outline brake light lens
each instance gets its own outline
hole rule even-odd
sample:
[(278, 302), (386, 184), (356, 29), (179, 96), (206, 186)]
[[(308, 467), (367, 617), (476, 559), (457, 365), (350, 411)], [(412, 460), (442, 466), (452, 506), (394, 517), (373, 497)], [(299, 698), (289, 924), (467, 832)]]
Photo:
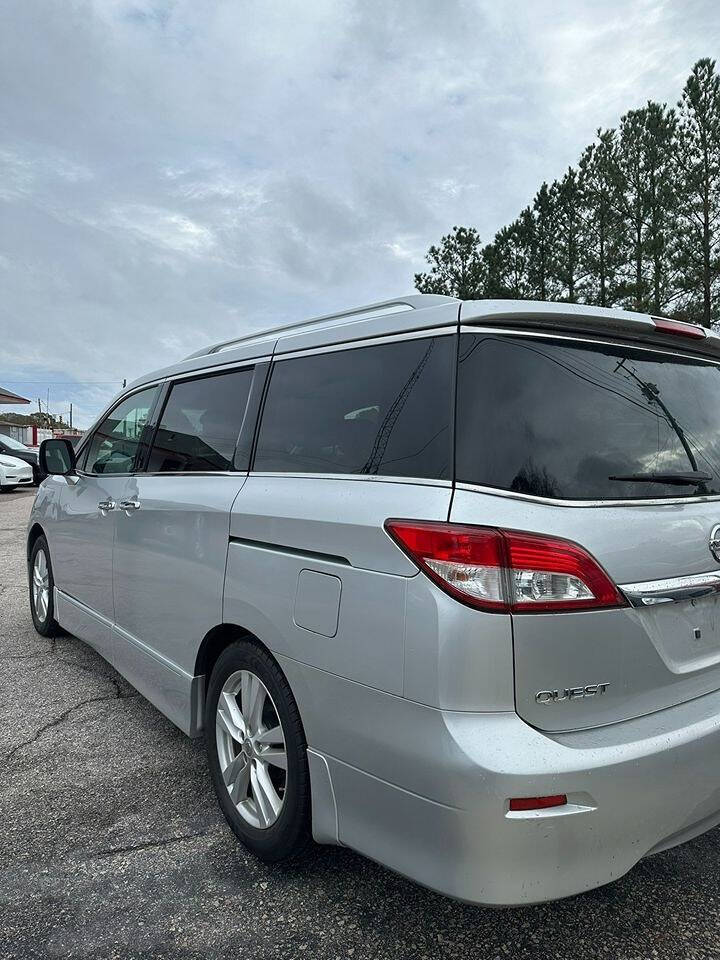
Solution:
[(388, 520), (385, 525), (387, 532), (411, 559), (447, 593), (464, 603), (490, 612), (519, 613), (578, 610), (626, 606), (626, 601), (606, 572), (586, 550), (571, 541), (524, 532), (428, 521)]
[(659, 318), (653, 318), (653, 322), (656, 329), (661, 332), (676, 335), (684, 336), (697, 339), (704, 339), (706, 335), (704, 328), (698, 325), (675, 320)]

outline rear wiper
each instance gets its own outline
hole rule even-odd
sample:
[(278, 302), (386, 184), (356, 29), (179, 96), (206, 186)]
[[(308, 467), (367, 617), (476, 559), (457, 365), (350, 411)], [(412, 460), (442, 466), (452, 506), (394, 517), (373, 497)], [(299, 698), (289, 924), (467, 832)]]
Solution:
[(699, 471), (688, 471), (673, 473), (651, 472), (617, 476), (609, 476), (609, 480), (617, 481), (640, 482), (652, 482), (673, 485), (698, 485), (711, 480), (713, 476)]

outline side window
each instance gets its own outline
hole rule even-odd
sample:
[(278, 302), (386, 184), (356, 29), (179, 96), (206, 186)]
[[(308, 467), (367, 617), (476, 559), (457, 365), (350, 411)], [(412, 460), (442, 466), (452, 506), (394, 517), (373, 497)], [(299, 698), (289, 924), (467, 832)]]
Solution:
[(416, 339), (276, 361), (273, 367), (260, 428), (254, 464), (257, 471), (371, 474), (441, 479), (451, 477), (451, 399), (452, 369), (455, 341), (451, 335), (434, 338)]
[(248, 400), (253, 374), (251, 368), (174, 383), (172, 387), (161, 417), (148, 462), (147, 472), (193, 472), (224, 471), (233, 469), (233, 459)]
[(122, 400), (96, 429), (87, 448), (87, 457), (85, 461), (85, 469), (91, 473), (116, 474), (132, 473), (142, 433), (145, 426), (158, 389), (153, 387), (134, 394)]

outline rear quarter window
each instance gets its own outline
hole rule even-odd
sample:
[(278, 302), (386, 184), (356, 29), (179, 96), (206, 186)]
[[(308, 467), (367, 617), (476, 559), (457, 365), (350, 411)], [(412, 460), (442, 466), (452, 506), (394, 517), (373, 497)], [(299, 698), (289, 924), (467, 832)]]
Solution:
[[(625, 346), (477, 333), (461, 335), (458, 373), (457, 480), (542, 497), (588, 500), (655, 498), (720, 494), (720, 367), (702, 360)], [(613, 479), (637, 474), (680, 473), (697, 470), (710, 477), (701, 490), (695, 482), (678, 485)]]

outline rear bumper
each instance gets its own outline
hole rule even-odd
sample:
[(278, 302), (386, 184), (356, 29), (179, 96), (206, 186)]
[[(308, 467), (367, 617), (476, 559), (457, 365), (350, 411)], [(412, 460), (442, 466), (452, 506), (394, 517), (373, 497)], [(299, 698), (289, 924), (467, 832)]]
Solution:
[[(482, 714), (433, 711), (434, 717), (422, 725), (423, 781), (433, 789), (421, 792), (393, 777), (379, 777), (327, 756), (337, 807), (339, 840), (425, 885), (463, 900), (491, 905), (528, 904), (572, 895), (617, 880), (644, 856), (692, 838), (720, 822), (720, 692), (649, 716), (577, 734), (543, 734), (510, 713)], [(508, 798), (560, 794), (568, 794), (567, 807), (524, 813), (508, 812)]]

